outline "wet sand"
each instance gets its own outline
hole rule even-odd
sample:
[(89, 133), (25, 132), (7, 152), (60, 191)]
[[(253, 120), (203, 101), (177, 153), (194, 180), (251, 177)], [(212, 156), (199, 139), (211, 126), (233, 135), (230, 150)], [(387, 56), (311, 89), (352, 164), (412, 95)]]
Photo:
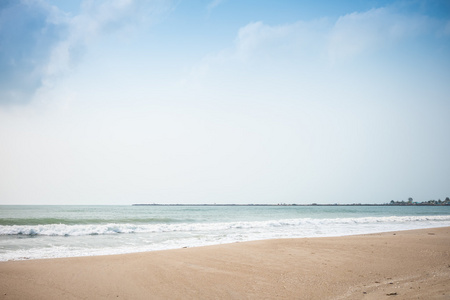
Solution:
[(132, 254), (105, 256), (0, 262), (0, 299), (397, 299), (450, 299), (450, 227), (342, 237), (270, 240)]

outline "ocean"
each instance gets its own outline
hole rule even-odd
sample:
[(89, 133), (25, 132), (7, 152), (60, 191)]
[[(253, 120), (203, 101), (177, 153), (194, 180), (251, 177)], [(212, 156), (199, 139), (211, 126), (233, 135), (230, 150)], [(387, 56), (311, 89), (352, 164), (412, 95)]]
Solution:
[(450, 226), (450, 206), (130, 206), (9, 206), (1, 205), (0, 210), (0, 261), (101, 255), (139, 252), (268, 239), (340, 236), (425, 228)]

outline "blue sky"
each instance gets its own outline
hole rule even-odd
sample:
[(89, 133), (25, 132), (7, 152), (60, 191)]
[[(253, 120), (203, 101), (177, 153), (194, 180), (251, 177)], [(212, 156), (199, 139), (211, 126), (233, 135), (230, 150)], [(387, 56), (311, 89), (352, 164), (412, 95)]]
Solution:
[(410, 198), (421, 201), (450, 197), (450, 124), (450, 5), (448, 1), (209, 1), (145, 1), (135, 0), (89, 1), (2, 1), (0, 11), (0, 204), (102, 204), (169, 203), (381, 203)]

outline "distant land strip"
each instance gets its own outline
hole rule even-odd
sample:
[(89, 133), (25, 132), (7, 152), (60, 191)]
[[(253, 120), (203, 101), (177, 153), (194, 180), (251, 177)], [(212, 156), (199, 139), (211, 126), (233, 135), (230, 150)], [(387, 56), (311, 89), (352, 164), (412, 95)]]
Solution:
[(132, 204), (132, 206), (450, 206), (450, 199), (448, 196), (444, 201), (438, 200), (431, 200), (423, 202), (413, 202), (411, 197), (408, 201), (392, 201), (388, 203), (378, 204), (364, 204), (360, 203), (344, 204), (335, 203), (333, 204), (320, 204), (316, 203), (306, 204), (289, 204), (285, 203), (273, 204), (214, 204), (170, 204), (148, 203), (144, 203)]

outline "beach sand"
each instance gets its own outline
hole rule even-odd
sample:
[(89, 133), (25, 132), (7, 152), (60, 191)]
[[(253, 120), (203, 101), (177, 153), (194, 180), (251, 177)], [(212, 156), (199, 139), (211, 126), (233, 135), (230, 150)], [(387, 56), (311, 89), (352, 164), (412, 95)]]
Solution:
[(0, 299), (296, 299), (450, 299), (450, 227), (342, 237), (270, 240), (122, 255), (0, 262)]

